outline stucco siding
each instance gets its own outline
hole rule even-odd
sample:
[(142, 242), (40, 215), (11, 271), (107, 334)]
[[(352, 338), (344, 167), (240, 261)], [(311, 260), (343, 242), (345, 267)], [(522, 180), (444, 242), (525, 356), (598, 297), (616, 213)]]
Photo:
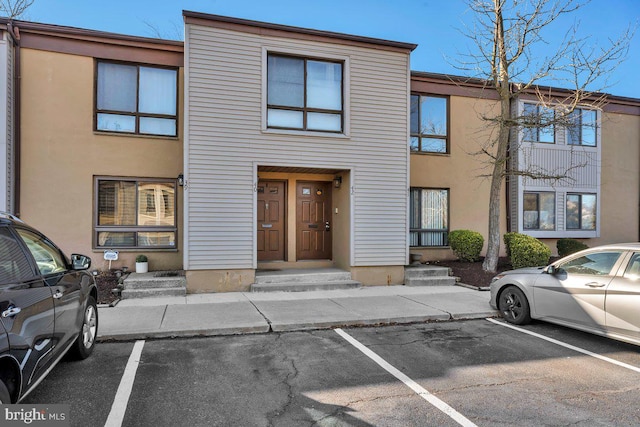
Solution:
[(9, 33), (5, 32), (0, 32), (0, 103), (5, 106), (0, 116), (0, 210), (5, 211), (12, 212), (12, 204), (11, 199), (13, 183), (13, 150), (14, 130), (13, 126), (14, 116), (14, 86), (13, 81), (14, 53)]
[[(353, 217), (351, 231), (353, 238), (352, 265), (403, 265), (406, 261), (408, 85), (408, 53), (267, 36), (188, 24), (186, 28), (185, 63), (187, 67), (187, 115), (185, 145), (185, 171), (188, 181), (186, 218), (188, 253), (184, 263), (187, 269), (255, 268), (254, 214), (257, 165), (340, 169), (351, 171)], [(278, 132), (264, 129), (264, 102), (265, 55), (267, 51), (344, 61), (345, 135), (323, 135), (318, 133)]]

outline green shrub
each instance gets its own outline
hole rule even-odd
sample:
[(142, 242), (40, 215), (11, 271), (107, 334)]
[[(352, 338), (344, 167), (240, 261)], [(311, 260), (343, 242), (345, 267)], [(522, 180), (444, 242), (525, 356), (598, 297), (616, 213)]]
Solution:
[(510, 243), (511, 239), (513, 236), (519, 234), (515, 232), (509, 232), (504, 234), (503, 239), (506, 249), (507, 256), (509, 257), (511, 256), (510, 249)]
[(510, 253), (510, 258), (513, 269), (528, 267), (544, 266), (549, 263), (549, 259), (551, 255), (551, 250), (543, 243), (537, 239), (527, 235), (517, 233), (513, 233), (513, 236), (510, 236), (508, 246)]
[(557, 241), (558, 256), (563, 257), (571, 254), (588, 248), (587, 245), (577, 240), (568, 238), (562, 238)]
[(469, 230), (454, 230), (449, 233), (448, 237), (450, 246), (458, 258), (462, 261), (468, 261), (473, 262), (479, 260), (480, 254), (484, 243), (484, 239), (480, 233)]
[(142, 254), (138, 255), (137, 255), (135, 260), (137, 263), (148, 262), (148, 259), (146, 255)]

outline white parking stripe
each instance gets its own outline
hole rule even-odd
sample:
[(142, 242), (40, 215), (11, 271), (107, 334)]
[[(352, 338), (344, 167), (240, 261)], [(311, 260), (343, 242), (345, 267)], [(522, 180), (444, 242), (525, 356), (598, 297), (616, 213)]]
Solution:
[(122, 424), (133, 385), (136, 373), (141, 357), (142, 350), (145, 342), (143, 339), (135, 342), (133, 349), (129, 358), (124, 372), (108, 417), (104, 427), (120, 427)]
[(503, 322), (490, 318), (485, 319), (496, 324), (542, 339), (555, 344), (575, 351), (610, 363), (636, 372), (640, 373), (640, 367), (633, 366), (610, 358), (563, 342), (525, 329)]
[(476, 425), (444, 402), (433, 395), (399, 370), (393, 366), (341, 329), (334, 329), (338, 334), (363, 353), (414, 391), (421, 397), (461, 425), (467, 427), (476, 427)]

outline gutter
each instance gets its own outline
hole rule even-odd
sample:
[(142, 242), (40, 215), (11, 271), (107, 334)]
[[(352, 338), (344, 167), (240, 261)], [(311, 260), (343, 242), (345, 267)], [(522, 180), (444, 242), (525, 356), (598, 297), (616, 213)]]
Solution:
[(20, 195), (21, 153), (21, 77), (20, 36), (19, 28), (14, 26), (11, 21), (7, 23), (7, 29), (10, 34), (15, 51), (13, 73), (13, 93), (14, 97), (13, 102), (14, 111), (13, 120), (14, 138), (13, 145), (13, 177), (12, 184), (13, 206), (9, 208), (15, 216), (20, 217)]

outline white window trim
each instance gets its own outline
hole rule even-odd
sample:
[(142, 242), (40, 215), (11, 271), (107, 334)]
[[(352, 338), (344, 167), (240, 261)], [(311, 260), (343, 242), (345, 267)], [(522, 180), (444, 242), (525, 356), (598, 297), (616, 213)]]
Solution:
[[(322, 50), (311, 50), (305, 51), (297, 49), (284, 48), (273, 46), (262, 46), (261, 86), (261, 132), (269, 134), (282, 134), (321, 137), (336, 139), (345, 139), (350, 138), (350, 59), (348, 56), (340, 55)], [(275, 129), (267, 127), (267, 91), (268, 87), (267, 74), (267, 60), (270, 53), (296, 56), (302, 58), (313, 58), (339, 61), (343, 63), (343, 131), (340, 133), (335, 133), (319, 131), (298, 130), (286, 129)]]

